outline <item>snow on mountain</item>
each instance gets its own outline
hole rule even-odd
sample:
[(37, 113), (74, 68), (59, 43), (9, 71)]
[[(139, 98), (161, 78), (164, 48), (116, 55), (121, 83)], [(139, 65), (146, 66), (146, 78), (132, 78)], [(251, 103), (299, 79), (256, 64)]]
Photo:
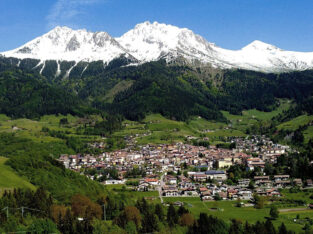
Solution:
[(302, 52), (284, 51), (272, 45), (259, 41), (255, 41), (239, 50), (228, 50), (219, 47), (200, 36), (185, 28), (179, 28), (175, 26), (157, 23), (158, 22), (150, 23), (148, 21), (137, 25), (119, 38), (112, 38), (107, 32), (98, 32), (94, 33), (83, 30), (75, 30), (65, 27), (57, 27), (46, 34), (33, 40), (14, 50), (2, 53), (5, 57), (28, 58), (38, 59), (42, 61), (51, 60), (82, 61), (88, 62), (101, 60), (106, 63), (123, 55), (132, 60), (141, 63), (158, 60), (163, 57), (169, 61), (181, 58), (192, 64), (209, 64), (214, 67), (225, 69), (232, 68), (239, 68), (258, 71), (269, 72), (276, 72), (311, 69), (313, 68), (313, 52)]
[(231, 68), (239, 68), (258, 71), (271, 72), (276, 72), (296, 70), (303, 70), (313, 68), (313, 53), (294, 52), (290, 51), (284, 51), (274, 46), (257, 40), (248, 45), (240, 50), (229, 50), (221, 48), (207, 41), (199, 35), (195, 34), (190, 30), (185, 28), (180, 28), (170, 25), (156, 23), (145, 22), (138, 25), (133, 29), (116, 39), (117, 41), (140, 61), (146, 61), (157, 60), (169, 54), (170, 58), (182, 56), (191, 62), (198, 61), (211, 64), (212, 66), (226, 69)]
[(231, 67), (236, 68), (241, 68), (251, 70), (267, 72), (278, 72), (298, 70), (304, 70), (313, 68), (313, 52), (301, 52), (285, 51), (278, 48), (272, 45), (257, 40), (244, 47), (240, 50), (232, 51), (234, 50), (226, 50), (221, 48), (217, 48), (216, 51), (219, 60), (230, 65)]
[(42, 60), (50, 60), (81, 61), (85, 61), (89, 62), (93, 61), (102, 60), (108, 62), (122, 55), (127, 57), (131, 57), (124, 48), (120, 46), (118, 42), (106, 32), (98, 32), (94, 33), (83, 30), (73, 30), (67, 27), (57, 27), (42, 36), (35, 39), (16, 49), (2, 53), (7, 57), (14, 57), (22, 59), (26, 58), (30, 58)]
[(212, 62), (212, 55), (211, 53), (212, 49), (215, 45), (206, 41), (205, 39), (198, 35), (194, 34), (191, 30), (184, 28), (180, 28), (173, 26), (164, 24), (145, 22), (140, 24), (139, 24), (133, 29), (116, 39), (119, 43), (138, 59), (145, 62), (161, 58), (169, 54), (178, 56), (180, 55), (190, 60), (193, 59), (198, 59), (204, 62)]

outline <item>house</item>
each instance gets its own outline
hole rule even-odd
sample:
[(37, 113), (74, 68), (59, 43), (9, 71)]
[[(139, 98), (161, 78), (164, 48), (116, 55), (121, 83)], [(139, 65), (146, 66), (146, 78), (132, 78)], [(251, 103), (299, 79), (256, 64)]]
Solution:
[(188, 196), (199, 196), (198, 191), (197, 193), (196, 189), (192, 188), (187, 188), (182, 190), (181, 191), (181, 195)]
[(151, 187), (149, 183), (145, 182), (143, 182), (139, 184), (137, 188), (137, 191), (148, 191), (150, 187)]
[(289, 186), (290, 186), (291, 182), (290, 180), (278, 180), (280, 181), (275, 181), (274, 184), (276, 188), (283, 188)]
[(261, 187), (264, 187), (268, 188), (272, 187), (272, 181), (270, 180), (259, 180), (257, 185)]
[(262, 159), (258, 158), (248, 158), (246, 162), (246, 170), (255, 170), (253, 169), (257, 167), (261, 168), (262, 172), (265, 166), (265, 162)]
[(169, 184), (177, 184), (177, 178), (173, 176), (169, 175), (165, 176), (165, 181)]
[(299, 186), (301, 187), (302, 185), (302, 180), (299, 178), (297, 178), (293, 180), (294, 185)]
[(198, 173), (196, 174), (195, 174), (191, 177), (195, 180), (193, 181), (205, 182), (207, 180), (207, 176), (203, 173)]
[(179, 195), (178, 190), (176, 186), (166, 186), (162, 187), (162, 196), (168, 196), (166, 197), (173, 196), (177, 196)]
[(269, 180), (270, 179), (269, 176), (254, 176), (254, 180), (257, 185), (260, 181), (266, 180)]
[(150, 178), (146, 178), (144, 181), (148, 183), (153, 186), (158, 186), (160, 183), (158, 179)]
[(280, 193), (275, 189), (274, 188), (266, 190), (266, 195), (269, 196), (280, 196)]
[(200, 187), (202, 188), (199, 188), (200, 193), (202, 193), (208, 191), (208, 188), (204, 187)]
[(228, 199), (227, 198), (227, 193), (225, 192), (218, 192), (219, 197), (223, 199), (224, 200)]
[(274, 175), (274, 178), (275, 182), (280, 181), (289, 180), (290, 176), (288, 175)]
[(214, 179), (218, 181), (222, 181), (227, 179), (227, 175), (226, 175), (225, 171), (211, 170), (206, 171), (205, 173), (207, 177), (207, 178)]
[(213, 195), (212, 197), (212, 192), (209, 190), (202, 192), (200, 198), (201, 196), (201, 200), (214, 200)]
[(246, 190), (241, 190), (237, 193), (239, 197), (243, 200), (248, 200), (252, 199), (252, 191), (250, 190), (244, 189)]
[(239, 179), (238, 181), (238, 185), (241, 187), (248, 187), (250, 183), (250, 179)]
[(233, 163), (231, 159), (230, 160), (228, 159), (229, 160), (225, 159), (220, 159), (222, 160), (218, 160), (217, 164), (218, 162), (218, 168), (225, 168), (229, 167), (233, 165)]
[(125, 184), (125, 180), (118, 180), (111, 179), (104, 181), (104, 184), (108, 185), (117, 184)]
[(238, 190), (231, 188), (230, 187), (227, 191), (228, 198), (232, 199), (236, 194), (237, 196)]

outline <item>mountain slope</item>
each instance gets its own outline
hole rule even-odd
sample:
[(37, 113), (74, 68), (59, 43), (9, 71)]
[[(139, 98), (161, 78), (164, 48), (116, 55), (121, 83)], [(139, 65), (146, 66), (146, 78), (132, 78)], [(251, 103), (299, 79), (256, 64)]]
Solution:
[(56, 75), (61, 74), (62, 70), (59, 61), (75, 61), (71, 69), (81, 61), (86, 62), (103, 61), (104, 65), (108, 64), (109, 62), (122, 56), (127, 58), (131, 62), (135, 64), (158, 60), (164, 58), (169, 62), (178, 60), (184, 62), (184, 64), (209, 65), (216, 68), (226, 69), (237, 68), (266, 72), (280, 72), (305, 70), (313, 68), (313, 52), (301, 52), (285, 51), (274, 46), (257, 40), (239, 50), (228, 50), (219, 47), (200, 36), (185, 28), (179, 28), (171, 25), (161, 24), (156, 22), (152, 23), (148, 21), (137, 25), (119, 38), (114, 38), (105, 32), (98, 32), (94, 33), (83, 30), (73, 30), (67, 27), (57, 27), (44, 35), (35, 39), (16, 49), (1, 53), (4, 57), (13, 57), (21, 59), (30, 58), (40, 60), (36, 66), (40, 68), (40, 72), (45, 69), (45, 61), (50, 60), (57, 60), (56, 65), (57, 69)]
[(70, 113), (75, 114), (79, 114), (81, 109), (81, 102), (77, 99), (76, 95), (71, 93), (67, 90), (65, 88), (50, 84), (42, 77), (35, 73), (26, 72), (16, 69), (7, 69), (6, 71), (0, 72), (0, 113), (13, 117), (20, 117), (33, 118), (48, 114), (56, 114), (61, 113), (65, 114)]

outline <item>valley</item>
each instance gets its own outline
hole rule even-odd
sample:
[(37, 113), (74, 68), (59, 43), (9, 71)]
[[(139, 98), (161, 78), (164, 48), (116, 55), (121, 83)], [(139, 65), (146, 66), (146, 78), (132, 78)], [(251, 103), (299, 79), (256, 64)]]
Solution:
[(0, 232), (31, 232), (42, 233), (47, 230), (51, 233), (269, 233), (309, 233), (313, 224), (313, 77), (312, 53), (285, 51), (274, 46), (257, 40), (239, 50), (228, 50), (219, 47), (188, 29), (158, 23), (143, 22), (119, 37), (112, 37), (107, 33), (58, 27), (18, 48), (0, 54)]
[[(292, 106), (290, 100), (282, 99), (279, 106), (271, 112), (263, 112), (254, 109), (243, 111), (241, 115), (235, 115), (225, 111), (221, 112), (228, 122), (210, 121), (196, 115), (186, 122), (171, 120), (166, 118), (159, 114), (152, 114), (139, 121), (123, 120), (121, 129), (116, 131), (111, 135), (104, 137), (98, 135), (82, 134), (82, 129), (87, 124), (94, 124), (103, 118), (99, 115), (92, 115), (87, 118), (69, 115), (49, 115), (43, 116), (38, 119), (13, 119), (1, 114), (0, 134), (12, 134), (18, 138), (23, 138), (46, 146), (50, 145), (54, 147), (53, 157), (57, 159), (63, 154), (74, 155), (76, 151), (81, 154), (95, 155), (113, 151), (123, 147), (130, 147), (135, 150), (142, 146), (149, 144), (157, 147), (161, 145), (171, 145), (180, 142), (187, 144), (192, 144), (198, 141), (209, 142), (212, 146), (226, 144), (231, 139), (249, 136), (248, 129), (259, 124), (283, 113)], [(163, 197), (164, 202), (182, 202), (187, 209), (197, 218), (201, 212), (221, 218), (230, 225), (230, 219), (240, 217), (240, 221), (254, 223), (262, 217), (266, 218), (273, 203), (281, 210), (287, 207), (290, 208), (305, 207), (301, 202), (300, 206), (292, 201), (303, 201), (304, 195), (306, 204), (313, 201), (310, 197), (311, 190), (305, 190), (294, 193), (286, 189), (281, 191), (281, 197), (276, 201), (268, 200), (264, 208), (258, 209), (251, 207), (236, 207), (237, 201), (203, 201), (198, 197)], [(150, 191), (136, 191), (133, 184), (139, 183), (141, 176), (127, 179), (126, 185), (105, 185), (101, 191), (122, 198), (128, 204), (133, 204), (138, 199), (146, 198), (151, 204), (159, 204), (158, 192), (148, 189)], [(297, 211), (280, 212), (279, 218), (272, 223), (278, 228), (283, 221), (287, 228), (299, 232), (307, 221), (303, 217), (311, 219), (312, 214), (311, 210)], [(22, 171), (18, 173), (27, 180), (21, 183), (19, 179), (11, 176), (11, 180), (7, 180), (1, 189), (14, 188), (35, 188), (29, 181), (36, 186), (44, 186), (45, 180), (39, 180)], [(279, 130), (296, 130), (299, 126), (310, 123), (310, 117), (300, 116), (277, 125)], [(56, 198), (63, 200), (69, 195), (49, 187)], [(306, 143), (310, 138), (310, 127), (303, 132)], [(75, 143), (70, 143), (69, 138), (76, 138)], [(294, 223), (294, 219), (299, 216), (299, 221)], [(6, 170), (12, 170), (9, 163)], [(242, 200), (246, 205), (250, 202)], [(93, 147), (94, 142), (99, 146)]]

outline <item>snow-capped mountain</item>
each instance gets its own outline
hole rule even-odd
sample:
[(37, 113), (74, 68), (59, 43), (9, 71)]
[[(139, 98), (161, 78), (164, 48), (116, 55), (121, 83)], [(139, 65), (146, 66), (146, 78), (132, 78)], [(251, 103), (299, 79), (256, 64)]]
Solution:
[(30, 58), (42, 60), (53, 60), (76, 61), (76, 62), (83, 61), (89, 62), (102, 60), (106, 63), (122, 55), (130, 58), (132, 57), (115, 39), (105, 32), (98, 32), (94, 33), (84, 30), (73, 30), (67, 27), (57, 27), (42, 36), (35, 39), (16, 49), (2, 53), (7, 57), (14, 57), (22, 59), (26, 58)]
[(195, 63), (204, 65), (209, 64), (214, 67), (225, 69), (232, 68), (241, 68), (251, 70), (267, 72), (277, 72), (297, 70), (313, 69), (313, 52), (302, 52), (284, 51), (272, 45), (259, 41), (255, 41), (239, 50), (228, 50), (219, 47), (200, 36), (185, 28), (180, 28), (170, 25), (156, 23), (145, 22), (135, 26), (135, 28), (127, 32), (119, 38), (114, 38), (105, 32), (98, 32), (94, 33), (83, 30), (75, 30), (65, 27), (57, 27), (46, 34), (33, 40), (18, 48), (1, 54), (7, 57), (14, 57), (22, 59), (27, 58), (41, 59), (41, 63), (46, 60), (83, 61), (91, 62), (101, 60), (106, 63), (121, 56), (125, 56), (134, 62), (141, 63), (158, 60), (163, 57), (168, 61), (182, 58), (191, 64)]
[(212, 62), (214, 44), (208, 42), (200, 36), (195, 34), (190, 30), (185, 28), (182, 29), (174, 26), (164, 24), (145, 22), (144, 23), (136, 25), (137, 26), (116, 40), (133, 55), (141, 61), (145, 62), (159, 59), (167, 55), (182, 56), (189, 60), (193, 60), (197, 59), (204, 62)]

